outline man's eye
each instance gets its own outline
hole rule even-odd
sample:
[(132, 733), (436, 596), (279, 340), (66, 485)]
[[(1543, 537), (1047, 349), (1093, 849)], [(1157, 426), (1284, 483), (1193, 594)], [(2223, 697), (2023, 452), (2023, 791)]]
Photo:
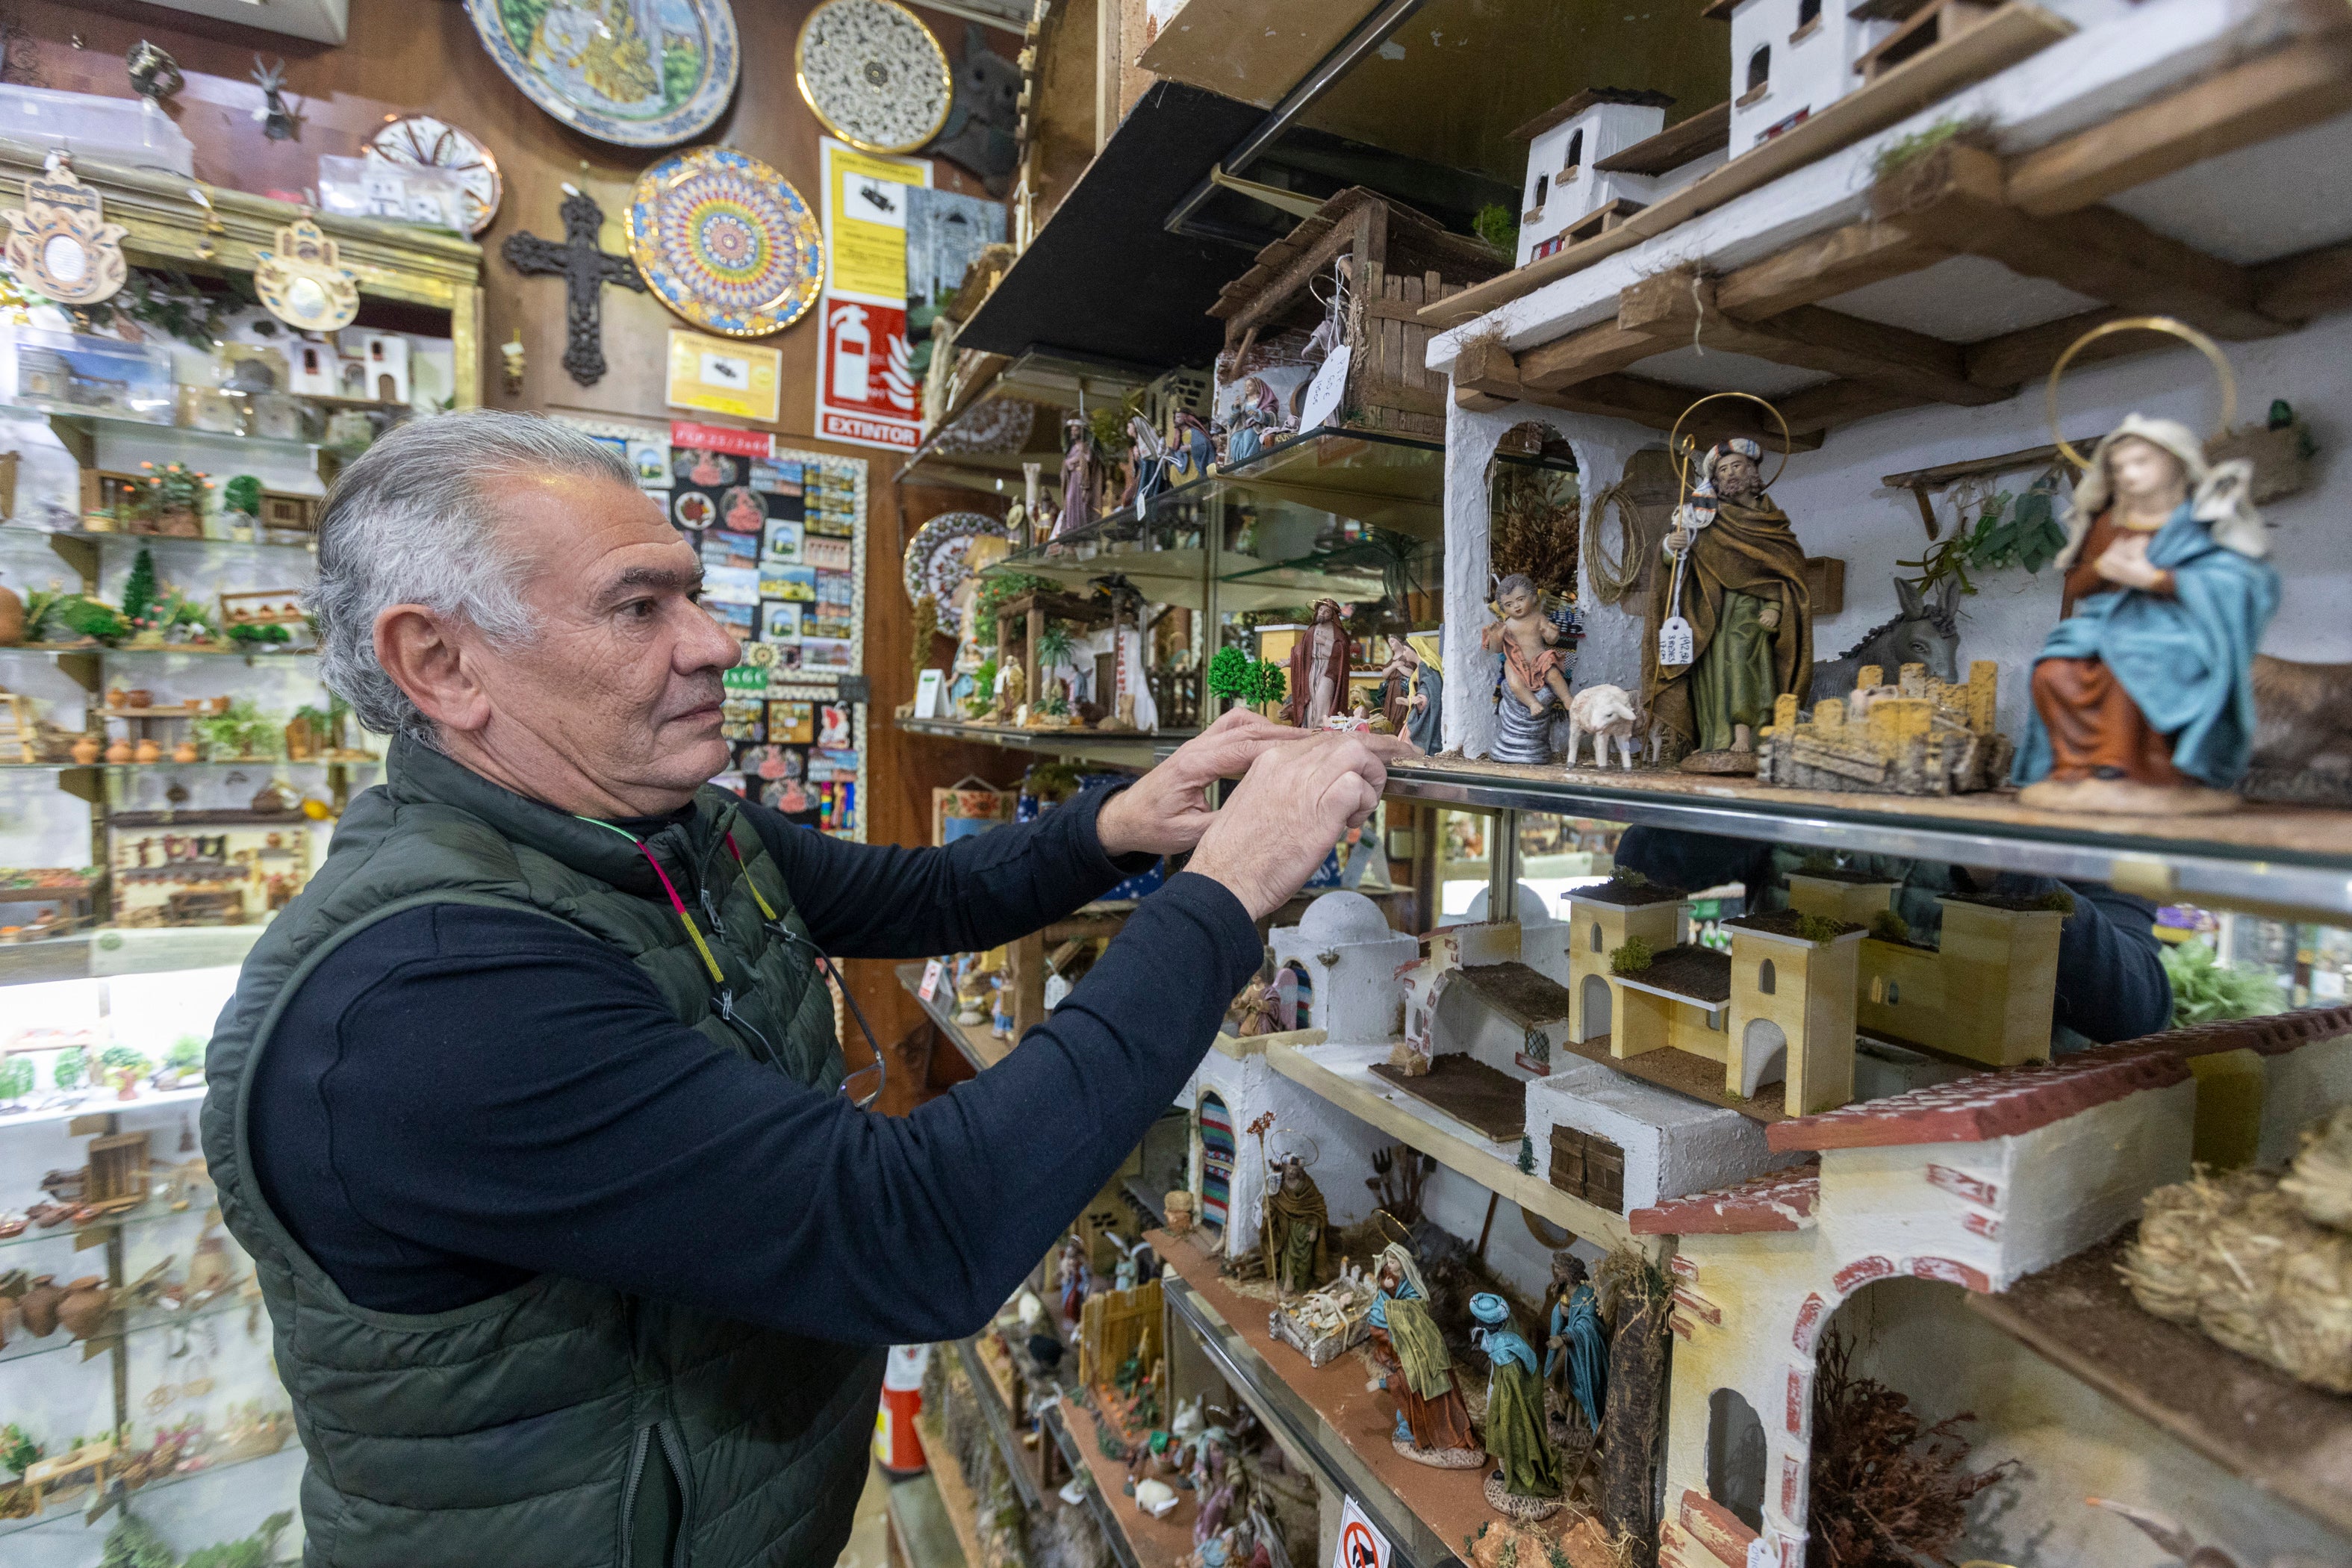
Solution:
[(628, 602), (622, 608), (622, 613), (626, 616), (641, 619), (652, 618), (657, 607), (652, 599), (641, 599)]

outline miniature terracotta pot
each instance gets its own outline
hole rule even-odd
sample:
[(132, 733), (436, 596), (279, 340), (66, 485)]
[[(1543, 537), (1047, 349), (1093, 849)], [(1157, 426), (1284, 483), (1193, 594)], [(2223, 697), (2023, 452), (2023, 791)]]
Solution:
[(142, 738), (136, 743), (133, 761), (141, 764), (152, 764), (161, 761), (162, 750), (159, 742), (151, 738)]
[(230, 707), (232, 699), (225, 694), (211, 699), (209, 704), (209, 711), (215, 715), (225, 714)]
[(87, 765), (97, 763), (103, 754), (104, 745), (95, 734), (85, 733), (72, 744), (71, 754), (75, 763)]
[(110, 1302), (110, 1292), (98, 1276), (81, 1278), (72, 1283), (57, 1304), (56, 1318), (76, 1341), (87, 1338), (105, 1323)]
[(128, 706), (128, 694), (124, 689), (112, 688), (108, 690), (106, 701), (109, 708), (119, 710)]
[(53, 1276), (42, 1275), (35, 1279), (32, 1288), (18, 1300), (17, 1308), (27, 1331), (37, 1338), (44, 1338), (55, 1331), (58, 1322), (58, 1306), (68, 1292), (55, 1284)]
[(13, 646), (23, 642), (26, 628), (25, 608), (22, 598), (11, 589), (0, 585), (0, 646)]
[(124, 704), (127, 708), (143, 710), (152, 705), (152, 693), (145, 689), (133, 689), (124, 693)]
[(173, 753), (173, 762), (180, 763), (192, 763), (199, 761), (199, 749), (193, 741), (184, 740), (175, 744)]
[(133, 753), (133, 747), (128, 739), (118, 739), (108, 745), (104, 753), (104, 760), (110, 764), (121, 764), (131, 763)]

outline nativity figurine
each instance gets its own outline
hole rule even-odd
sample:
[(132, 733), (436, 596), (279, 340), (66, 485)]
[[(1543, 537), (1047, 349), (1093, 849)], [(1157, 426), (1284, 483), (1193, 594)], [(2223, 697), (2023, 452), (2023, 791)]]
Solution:
[(1278, 1178), (1266, 1194), (1264, 1230), (1267, 1272), (1283, 1296), (1307, 1293), (1323, 1283), (1328, 1271), (1328, 1215), (1325, 1198), (1310, 1176), (1302, 1159), (1295, 1153), (1280, 1163)]
[(1391, 634), (1387, 637), (1388, 660), (1381, 672), (1381, 701), (1392, 733), (1402, 734), (1425, 753), (1433, 754), (1441, 748), (1443, 722), (1443, 670), (1436, 655), (1436, 641), (1434, 633), (1403, 637)]
[(1074, 1331), (1079, 1323), (1085, 1301), (1092, 1285), (1091, 1271), (1087, 1262), (1086, 1246), (1077, 1235), (1072, 1234), (1066, 1237), (1057, 1267), (1057, 1281), (1060, 1315), (1066, 1327)]
[(1385, 1387), (1399, 1405), (1391, 1445), (1402, 1457), (1437, 1468), (1472, 1468), (1486, 1461), (1468, 1416), (1449, 1352), (1431, 1313), (1426, 1287), (1408, 1249), (1392, 1243), (1379, 1255), (1375, 1298), (1368, 1318), (1371, 1354), (1384, 1374), (1372, 1387)]
[(1691, 639), (1689, 663), (1665, 665), (1655, 639), (1644, 641), (1644, 710), (1690, 752), (1681, 760), (1684, 771), (1733, 773), (1756, 772), (1755, 732), (1771, 721), (1777, 697), (1789, 692), (1805, 706), (1811, 676), (1811, 617), (1802, 551), (1789, 519), (1763, 490), (1760, 445), (1743, 437), (1713, 445), (1698, 460), (1698, 482), (1664, 540), (1664, 567), (1654, 575), (1650, 624), (1654, 633), (1676, 617), (1687, 624)]
[(1558, 1510), (1565, 1489), (1563, 1468), (1546, 1429), (1543, 1381), (1532, 1349), (1515, 1329), (1507, 1302), (1499, 1294), (1481, 1293), (1471, 1297), (1472, 1339), (1491, 1363), (1486, 1417), (1486, 1446), (1498, 1466), (1485, 1480), (1488, 1503), (1507, 1516), (1521, 1521), (1541, 1520)]
[(1497, 719), (1495, 754), (1500, 761), (1539, 764), (1550, 762), (1549, 716), (1554, 710), (1565, 710), (1570, 701), (1567, 653), (1558, 646), (1568, 634), (1561, 626), (1543, 612), (1541, 595), (1528, 577), (1515, 573), (1496, 582), (1494, 605), (1497, 618), (1481, 630), (1481, 647), (1504, 657), (1496, 691)]
[(1606, 1329), (1601, 1316), (1597, 1293), (1590, 1283), (1585, 1264), (1564, 1249), (1553, 1256), (1548, 1316), (1544, 1382), (1560, 1388), (1563, 1405), (1580, 1415), (1595, 1444), (1599, 1439), (1606, 1400), (1609, 1352)]
[(1209, 427), (1192, 413), (1180, 409), (1171, 416), (1172, 435), (1168, 445), (1166, 479), (1171, 487), (1207, 477), (1216, 456), (1213, 437)]
[(2243, 459), (2210, 467), (2194, 432), (2177, 422), (2134, 414), (2100, 442), (2073, 499), (2067, 543), (2054, 562), (2063, 574), (2062, 615), (2032, 667), (2032, 707), (2012, 771), (2022, 805), (2042, 808), (2158, 814), (2203, 814), (2233, 809), (2251, 758), (2256, 724), (2252, 668), (2256, 649), (2280, 599), (2277, 574), (2267, 562), (2266, 527), (2251, 502), (2252, 468)]
[(1284, 713), (1285, 722), (1312, 731), (1322, 730), (1332, 713), (1346, 713), (1350, 662), (1350, 641), (1339, 604), (1326, 597), (1315, 603), (1310, 626), (1290, 648)]
[(1051, 537), (1056, 540), (1090, 524), (1094, 520), (1099, 477), (1097, 471), (1093, 444), (1086, 420), (1075, 415), (1066, 421), (1065, 431), (1067, 440), (1063, 459), (1063, 500)]

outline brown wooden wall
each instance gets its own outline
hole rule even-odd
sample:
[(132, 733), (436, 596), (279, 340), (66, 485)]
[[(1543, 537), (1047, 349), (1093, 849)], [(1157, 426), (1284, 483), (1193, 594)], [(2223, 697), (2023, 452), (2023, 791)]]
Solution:
[[(560, 239), (562, 182), (592, 194), (607, 214), (604, 249), (625, 251), (620, 224), (635, 175), (667, 152), (623, 150), (578, 134), (529, 102), (481, 47), (463, 5), (453, 0), (353, 0), (347, 44), (324, 46), (122, 0), (18, 0), (11, 8), (30, 39), (11, 42), (8, 77), (57, 89), (131, 97), (122, 55), (142, 37), (171, 51), (188, 79), (173, 104), (176, 122), (194, 145), (196, 177), (215, 184), (270, 195), (314, 187), (320, 154), (350, 155), (388, 117), (428, 111), (465, 129), (494, 151), (506, 182), (502, 209), (486, 234), (482, 386), (488, 405), (667, 418), (662, 374), (671, 315), (650, 296), (604, 289), (604, 346), (611, 372), (595, 388), (579, 388), (562, 370), (565, 298), (560, 279), (520, 279), (495, 253), (518, 228)], [(782, 418), (772, 426), (788, 444), (867, 458), (870, 502), (866, 592), (866, 666), (873, 686), (865, 807), (870, 841), (921, 844), (929, 833), (930, 789), (971, 772), (1006, 784), (1019, 766), (1000, 751), (900, 738), (890, 723), (891, 710), (912, 696), (911, 610), (898, 579), (902, 540), (930, 515), (955, 509), (1002, 510), (965, 491), (896, 488), (897, 455), (816, 441), (812, 435), (817, 333), (814, 311), (767, 342), (783, 351)], [(733, 146), (771, 163), (815, 206), (819, 205), (819, 125), (793, 85), (793, 43), (814, 0), (737, 0), (744, 64), (734, 104), (701, 140)], [(881, 963), (851, 964), (854, 990), (886, 1048), (918, 1028), (922, 1016)], [(261, 91), (247, 79), (257, 56), (287, 62), (287, 100), (300, 117), (297, 139), (273, 143), (253, 117)], [(521, 395), (504, 394), (496, 350), (520, 329), (529, 364)], [(953, 59), (962, 55), (966, 23), (940, 12), (920, 11)], [(985, 195), (977, 178), (937, 159), (934, 184), (966, 195)], [(888, 1109), (911, 1105), (914, 1075), (894, 1066)], [(1020, 47), (1016, 32), (988, 30), (988, 46), (1010, 58)], [(853, 1062), (862, 1050), (849, 1029)]]

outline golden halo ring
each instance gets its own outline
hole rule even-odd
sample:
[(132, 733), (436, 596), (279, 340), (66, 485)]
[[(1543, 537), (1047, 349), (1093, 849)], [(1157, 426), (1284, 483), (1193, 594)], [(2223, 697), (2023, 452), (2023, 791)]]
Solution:
[(2120, 319), (2097, 325), (2075, 340), (2059, 357), (2050, 374), (2045, 389), (2046, 411), (2054, 442), (2060, 453), (2078, 469), (2087, 469), (2091, 463), (2060, 435), (2058, 391), (2063, 374), (2080, 351), (2096, 340), (2125, 331), (2147, 331), (2171, 335), (2199, 350), (2215, 368), (2221, 392), (2221, 414), (2217, 434), (2226, 434), (2237, 422), (2237, 385), (2234, 373), (2219, 343), (2204, 332), (2172, 317), (2150, 315)]
[(1706, 395), (1688, 405), (1678, 418), (1669, 437), (1669, 447), (1676, 461), (1683, 496), (1685, 500), (1690, 491), (1688, 448), (1685, 445), (1682, 435), (1684, 425), (1694, 412), (1709, 402), (1727, 399), (1743, 400), (1763, 407), (1780, 427), (1783, 442), (1780, 466), (1760, 488), (1768, 491), (1784, 471), (1793, 447), (1793, 439), (1785, 418), (1772, 403), (1756, 395), (1735, 391), (1726, 391)]

